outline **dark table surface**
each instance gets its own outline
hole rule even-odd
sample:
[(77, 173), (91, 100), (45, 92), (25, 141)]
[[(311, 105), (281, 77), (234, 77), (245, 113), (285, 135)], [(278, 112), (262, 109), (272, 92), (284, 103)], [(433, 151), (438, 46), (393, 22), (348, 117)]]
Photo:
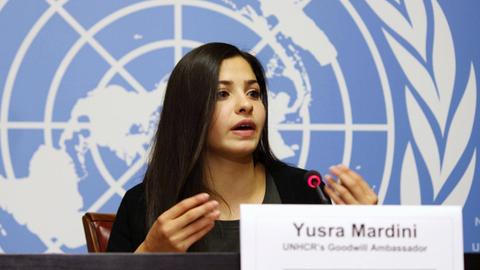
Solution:
[[(53, 254), (17, 254), (19, 255), (6, 254), (0, 255), (0, 270), (19, 269), (71, 269), (75, 270), (88, 269), (152, 269), (161, 270), (165, 269), (174, 270), (188, 270), (193, 269), (197, 270), (240, 269), (240, 257), (239, 253), (199, 253), (177, 254), (133, 254), (110, 253), (106, 254), (91, 254), (75, 255)], [(480, 270), (480, 253), (470, 253), (465, 255), (465, 270)]]

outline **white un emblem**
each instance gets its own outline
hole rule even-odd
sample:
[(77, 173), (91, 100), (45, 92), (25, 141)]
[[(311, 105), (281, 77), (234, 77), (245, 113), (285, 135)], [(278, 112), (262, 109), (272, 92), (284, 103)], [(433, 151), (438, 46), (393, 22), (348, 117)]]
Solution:
[[(414, 92), (415, 82), (411, 82), (408, 89), (394, 98), (390, 90), (393, 84), (402, 91), (406, 88), (399, 82), (389, 82), (382, 55), (391, 54), (390, 65), (404, 52), (389, 32), (402, 33), (387, 19), (404, 17), (382, 15), (375, 3), (355, 3), (335, 1), (187, 1), (149, 1), (134, 3), (123, 1), (52, 1), (30, 3), (27, 10), (20, 1), (12, 1), (0, 9), (0, 25), (16, 25), (15, 31), (8, 31), (2, 37), (0, 65), (0, 84), (2, 88), (0, 105), (0, 252), (81, 252), (85, 250), (81, 216), (86, 211), (115, 212), (125, 190), (142, 180), (145, 162), (158, 117), (168, 76), (177, 61), (189, 50), (207, 42), (220, 41), (231, 43), (256, 54), (264, 65), (269, 82), (271, 143), (277, 156), (289, 163), (325, 173), (332, 164), (343, 163), (360, 172), (383, 200), (392, 192), (392, 202), (420, 202), (420, 197), (435, 192), (445, 199), (454, 187), (433, 183), (436, 190), (411, 197), (397, 190), (419, 186), (420, 173), (438, 170), (427, 157), (441, 159), (436, 155), (425, 154), (416, 140), (421, 132), (414, 129), (416, 125), (424, 128), (438, 112), (427, 114), (430, 118), (418, 125), (415, 113), (433, 107), (426, 98), (417, 109), (414, 101), (424, 97)], [(366, 24), (372, 20), (385, 21), (382, 27), (394, 30), (370, 32)], [(475, 159), (462, 156), (463, 149), (453, 164), (461, 158), (475, 167)], [(435, 119), (455, 119), (454, 112), (448, 111)], [(415, 171), (402, 169), (425, 163), (425, 167)], [(439, 14), (440, 10), (435, 2), (431, 8), (431, 14)], [(414, 50), (417, 43), (407, 38), (409, 49)], [(394, 122), (394, 105), (399, 116)], [(467, 165), (454, 171), (467, 171)], [(63, 222), (50, 222), (59, 216)], [(467, 96), (476, 104), (476, 97)]]

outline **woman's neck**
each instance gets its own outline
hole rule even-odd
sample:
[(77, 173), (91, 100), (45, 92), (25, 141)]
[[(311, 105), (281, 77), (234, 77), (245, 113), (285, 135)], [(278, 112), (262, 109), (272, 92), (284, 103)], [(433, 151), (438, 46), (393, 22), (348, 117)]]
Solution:
[[(216, 192), (212, 196), (219, 201), (221, 214), (220, 219), (227, 220), (239, 219), (239, 207), (241, 203), (262, 203), (265, 192), (265, 169), (261, 163), (254, 164), (253, 157), (234, 159), (228, 158), (210, 153), (207, 154), (205, 173), (209, 187)], [(216, 198), (217, 195), (221, 198)]]

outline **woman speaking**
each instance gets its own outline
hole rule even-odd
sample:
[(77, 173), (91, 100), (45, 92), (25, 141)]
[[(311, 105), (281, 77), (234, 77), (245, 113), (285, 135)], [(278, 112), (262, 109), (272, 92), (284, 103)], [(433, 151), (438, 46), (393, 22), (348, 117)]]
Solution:
[[(268, 139), (268, 112), (266, 80), (262, 66), (256, 58), (232, 45), (223, 43), (209, 43), (195, 49), (186, 54), (174, 68), (168, 81), (163, 107), (154, 141), (153, 148), (143, 182), (127, 191), (119, 207), (108, 245), (108, 251), (127, 252), (175, 252), (198, 251), (239, 251), (239, 230), (240, 204), (305, 204), (326, 203), (304, 181), (305, 170), (289, 166), (278, 160), (271, 151)], [(375, 204), (378, 198), (362, 177), (343, 165), (337, 165), (330, 168), (331, 176), (325, 176), (327, 183), (320, 192), (324, 192), (335, 204)]]

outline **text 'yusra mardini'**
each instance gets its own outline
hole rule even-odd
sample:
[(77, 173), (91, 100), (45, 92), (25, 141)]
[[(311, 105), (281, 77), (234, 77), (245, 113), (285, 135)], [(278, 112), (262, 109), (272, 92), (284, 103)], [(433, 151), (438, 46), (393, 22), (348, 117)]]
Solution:
[(348, 234), (353, 238), (417, 238), (417, 226), (414, 224), (408, 226), (397, 224), (393, 224), (385, 226), (375, 226), (367, 225), (364, 223), (353, 223), (350, 227), (338, 226), (322, 226), (310, 225), (303, 222), (300, 223), (294, 222), (292, 224), (296, 234), (299, 237), (334, 237), (341, 238)]

